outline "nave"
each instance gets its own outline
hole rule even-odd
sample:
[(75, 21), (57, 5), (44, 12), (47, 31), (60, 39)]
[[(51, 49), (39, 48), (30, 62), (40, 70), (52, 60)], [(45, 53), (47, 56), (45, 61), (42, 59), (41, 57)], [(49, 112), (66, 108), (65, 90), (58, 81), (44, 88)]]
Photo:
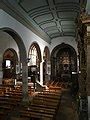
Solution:
[[(22, 86), (17, 86), (9, 85), (11, 86), (4, 85), (0, 85), (0, 119), (3, 120), (38, 120), (63, 120), (63, 119), (67, 120), (71, 120), (73, 117), (73, 119), (77, 117), (77, 114), (74, 113), (75, 108), (73, 108), (71, 95), (70, 94), (68, 91), (69, 88), (62, 83), (61, 84), (57, 82), (53, 81), (54, 82), (50, 81), (51, 82), (47, 83), (48, 88), (47, 90), (44, 86), (43, 91), (39, 92), (40, 91), (34, 91), (33, 88), (29, 87), (28, 92), (29, 97), (30, 101), (28, 104), (22, 104)], [(78, 119), (74, 119), (76, 120), (78, 120)]]
[(0, 88), (0, 119), (3, 120), (9, 120), (7, 119), (12, 120), (25, 120), (23, 119), (28, 120), (51, 120), (55, 119), (59, 104), (60, 104), (61, 94), (61, 87), (59, 86), (51, 86), (51, 87), (48, 91), (43, 88), (43, 91), (41, 92), (36, 91), (36, 92), (32, 89), (30, 87), (28, 92), (30, 101), (28, 104), (24, 105), (22, 103), (22, 90), (20, 86), (13, 86), (1, 85)]
[(68, 89), (64, 90), (63, 91), (61, 101), (57, 115), (56, 120), (79, 120), (79, 117), (77, 112), (76, 103), (72, 96), (71, 97), (70, 90)]
[[(46, 120), (67, 119), (78, 120), (78, 115), (80, 120), (88, 120), (90, 117), (89, 108), (90, 95), (89, 91), (90, 87), (89, 81), (90, 77), (89, 73), (90, 69), (90, 53), (89, 55), (90, 47), (90, 17), (86, 8), (89, 0), (1, 0), (0, 3), (0, 119), (5, 120)], [(73, 114), (72, 111), (76, 111), (78, 112)], [(70, 92), (67, 91), (70, 89)]]

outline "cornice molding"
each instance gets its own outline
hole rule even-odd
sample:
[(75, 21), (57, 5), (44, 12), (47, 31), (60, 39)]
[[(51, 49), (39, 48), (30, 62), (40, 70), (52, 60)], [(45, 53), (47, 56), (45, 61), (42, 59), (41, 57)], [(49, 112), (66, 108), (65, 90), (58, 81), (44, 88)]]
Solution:
[[(39, 31), (41, 30), (38, 31), (36, 28), (36, 26), (33, 26), (30, 22), (28, 18), (28, 17), (27, 15), (27, 20), (24, 15), (25, 14), (21, 14), (19, 11), (18, 9), (18, 11), (13, 7), (11, 6), (9, 2), (5, 0), (1, 0), (0, 3), (0, 9), (4, 10), (4, 11), (10, 15), (18, 21), (24, 25), (34, 33), (45, 41), (49, 43), (50, 43), (50, 38), (47, 36), (45, 34), (42, 30), (41, 33)], [(21, 11), (22, 11), (22, 10), (21, 9)]]
[[(80, 6), (79, 2), (76, 2), (72, 0), (71, 2), (66, 2), (68, 1), (62, 2), (53, 0), (46, 0), (47, 5), (43, 7), (39, 5), (37, 6), (39, 7), (34, 8), (29, 6), (27, 10), (27, 7), (25, 2), (24, 0), (24, 4), (22, 0), (1, 0), (4, 7), (3, 8), (1, 4), (1, 8), (13, 17), (18, 21), (20, 22), (41, 38), (47, 42), (50, 43), (53, 38), (65, 36), (71, 36), (76, 37), (76, 32), (77, 28), (73, 25), (76, 25), (76, 19), (79, 18), (80, 12)], [(28, 4), (29, 2), (29, 0), (28, 0)], [(65, 22), (65, 26), (64, 24)]]

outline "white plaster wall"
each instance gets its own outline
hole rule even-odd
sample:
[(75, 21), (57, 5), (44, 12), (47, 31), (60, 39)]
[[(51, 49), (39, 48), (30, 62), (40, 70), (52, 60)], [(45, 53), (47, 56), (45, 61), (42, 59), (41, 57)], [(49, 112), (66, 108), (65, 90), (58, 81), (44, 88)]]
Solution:
[(49, 46), (49, 44), (42, 39), (36, 35), (30, 30), (23, 25), (19, 22), (4, 11), (1, 9), (0, 10), (0, 28), (2, 28), (7, 27), (12, 29), (16, 31), (19, 35), (23, 41), (27, 51), (27, 55), (28, 55), (28, 51), (32, 42), (35, 41), (39, 44), (41, 51), (42, 55), (43, 53), (43, 51), (45, 46)]
[(70, 37), (66, 36), (64, 37), (59, 37), (55, 39), (52, 39), (52, 40), (50, 49), (51, 53), (54, 48), (55, 47), (60, 44), (63, 43), (68, 44), (73, 47), (76, 51), (76, 53), (78, 53), (77, 48), (77, 42), (76, 42), (74, 37)]
[(0, 31), (0, 55), (4, 53), (6, 49), (11, 48), (13, 48), (17, 53), (19, 56), (19, 52), (18, 47), (14, 39), (8, 34), (4, 32)]
[[(30, 30), (23, 25), (19, 22), (4, 11), (1, 9), (0, 10), (0, 28), (10, 28), (17, 32), (21, 38), (24, 43), (25, 47), (27, 51), (27, 55), (28, 55), (28, 51), (33, 41), (34, 43), (34, 41), (37, 42), (40, 48), (42, 57), (43, 57), (43, 53), (45, 46), (48, 46), (50, 49), (51, 52), (53, 48), (58, 45), (62, 43), (63, 42), (70, 45), (75, 48), (76, 52), (77, 51), (77, 47), (76, 42), (74, 37), (59, 37), (55, 39), (52, 39), (51, 44), (49, 44), (42, 39), (36, 35)], [(41, 77), (42, 79), (42, 76)]]
[[(39, 45), (41, 51), (41, 55), (43, 59), (43, 53), (45, 46), (48, 46), (49, 48), (49, 44), (42, 39), (36, 35), (30, 30), (23, 25), (19, 22), (4, 11), (1, 9), (0, 10), (0, 28), (7, 28), (5, 27), (10, 28), (17, 32), (19, 36), (20, 36), (25, 46), (27, 53), (28, 56), (28, 51), (32, 43), (33, 42), (37, 42), (38, 46)], [(44, 71), (41, 71), (41, 76), (40, 74), (41, 80), (41, 84), (42, 82), (43, 75), (42, 72)], [(41, 64), (42, 66), (42, 63)]]
[(3, 55), (6, 49), (7, 50), (9, 48), (13, 48), (16, 52), (18, 56), (19, 59), (19, 51), (18, 47), (16, 43), (11, 36), (4, 32), (0, 31), (0, 85), (2, 83), (2, 79), (3, 75), (2, 67)]
[(41, 54), (43, 55), (43, 51), (45, 46), (46, 46), (50, 47), (50, 51), (52, 51), (53, 48), (58, 45), (62, 43), (63, 42), (70, 45), (75, 48), (76, 52), (77, 50), (77, 45), (74, 37), (66, 37), (68, 36), (64, 37), (59, 37), (55, 39), (52, 39), (51, 45), (50, 45), (42, 39), (36, 35), (34, 33), (24, 26), (19, 22), (15, 19), (9, 15), (4, 11), (1, 9), (0, 10), (0, 28), (2, 28), (6, 27), (10, 28), (14, 30), (19, 34), (25, 45), (27, 51), (27, 55), (28, 55), (28, 51), (30, 47), (31, 44), (33, 44), (31, 43), (35, 41), (36, 42), (39, 44), (41, 50)]

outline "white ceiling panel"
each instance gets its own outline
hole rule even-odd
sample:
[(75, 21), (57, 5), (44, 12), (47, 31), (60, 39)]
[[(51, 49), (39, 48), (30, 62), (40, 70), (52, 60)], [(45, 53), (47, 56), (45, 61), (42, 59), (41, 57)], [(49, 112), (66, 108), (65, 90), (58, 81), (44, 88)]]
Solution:
[(68, 19), (72, 19), (70, 20), (75, 19), (76, 19), (77, 15), (77, 13), (76, 12), (72, 12), (68, 11), (70, 12), (58, 12), (58, 15), (61, 20), (63, 19), (67, 19), (68, 22)]
[[(45, 0), (21, 0), (23, 1), (19, 2), (22, 7), (28, 12), (31, 10), (41, 7), (46, 6), (47, 5), (47, 1)], [(37, 1), (38, 1), (38, 2), (37, 3)]]
[[(11, 7), (13, 11), (16, 12), (16, 15), (22, 18), (21, 21), (23, 24), (27, 24), (28, 28), (34, 28), (34, 31), (33, 29), (31, 30), (36, 32), (35, 33), (43, 38), (47, 38), (49, 42), (53, 39), (51, 38), (55, 38), (59, 36), (65, 36), (63, 35), (71, 36), (75, 36), (76, 34), (76, 28), (78, 27), (74, 27), (78, 24), (76, 24), (77, 16), (79, 15), (80, 9), (80, 1), (83, 1), (81, 0), (13, 0), (15, 2), (11, 2), (13, 1), (11, 0), (3, 0), (7, 2), (10, 9)], [(18, 20), (18, 17), (17, 18)]]
[(71, 21), (65, 20), (67, 21), (62, 20), (64, 21), (61, 21), (61, 25), (75, 25), (75, 21)]
[(53, 20), (53, 18), (52, 14), (43, 14), (43, 15), (35, 17), (34, 19), (36, 22), (38, 24), (42, 22), (47, 21)]
[(49, 28), (57, 25), (56, 24), (55, 22), (48, 22), (50, 23), (46, 23), (39, 26), (43, 29), (48, 28)]

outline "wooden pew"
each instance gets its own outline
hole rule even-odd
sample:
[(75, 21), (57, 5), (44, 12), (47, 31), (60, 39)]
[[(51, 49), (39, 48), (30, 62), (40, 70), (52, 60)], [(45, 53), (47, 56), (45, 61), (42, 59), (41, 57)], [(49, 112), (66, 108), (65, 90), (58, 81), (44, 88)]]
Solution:
[(53, 114), (49, 114), (44, 112), (38, 111), (39, 112), (34, 111), (36, 112), (28, 110), (27, 110), (22, 110), (20, 111), (20, 115), (21, 117), (32, 118), (39, 118), (41, 120), (53, 120)]
[[(60, 102), (60, 95), (61, 97), (60, 89), (56, 90), (42, 91), (44, 92), (37, 94), (39, 95), (34, 96), (33, 100), (29, 106), (28, 107), (26, 106), (21, 107), (20, 104), (20, 102), (22, 98), (22, 87), (17, 87), (10, 89), (9, 89), (4, 86), (4, 87), (2, 86), (1, 88), (0, 86), (0, 90), (3, 91), (4, 95), (2, 94), (0, 97), (0, 107), (1, 105), (0, 109), (3, 110), (3, 113), (6, 109), (7, 113), (7, 114), (11, 112), (8, 110), (14, 110), (16, 106), (17, 107), (18, 107), (20, 115), (20, 119), (27, 118), (27, 119), (36, 120), (54, 120), (57, 110), (59, 102)], [(30, 87), (28, 91), (30, 92)], [(3, 114), (2, 111), (1, 114)]]

